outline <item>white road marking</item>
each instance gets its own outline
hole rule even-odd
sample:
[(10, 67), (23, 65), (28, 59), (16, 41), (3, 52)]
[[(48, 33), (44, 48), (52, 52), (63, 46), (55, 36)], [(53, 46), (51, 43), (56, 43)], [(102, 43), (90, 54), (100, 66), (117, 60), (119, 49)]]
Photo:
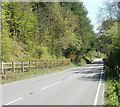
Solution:
[(70, 77), (65, 78), (68, 79), (74, 76), (70, 76)]
[(94, 104), (92, 105), (97, 105), (98, 97), (99, 93), (102, 80), (102, 70), (101, 73), (99, 83), (96, 94), (94, 101)]
[(19, 98), (10, 102), (6, 104), (3, 105), (8, 105), (18, 101), (24, 98), (22, 97)]
[[(63, 81), (62, 80), (60, 81), (59, 81), (50, 85), (47, 86), (39, 90), (41, 90), (41, 91), (46, 89), (59, 83)], [(73, 77), (75, 75), (77, 74), (75, 74), (71, 76), (66, 78), (67, 79)]]
[(46, 89), (59, 83), (63, 81), (59, 81), (57, 82), (52, 84), (45, 87), (39, 90), (41, 90), (41, 91)]
[(67, 79), (68, 79), (76, 75), (76, 74), (73, 75), (66, 78)]
[[(46, 89), (59, 83), (63, 81), (62, 80), (60, 81), (59, 81), (50, 85), (47, 86), (39, 90), (41, 90), (41, 91)], [(66, 78), (67, 79), (73, 77), (75, 75), (77, 74), (75, 74), (71, 76)]]

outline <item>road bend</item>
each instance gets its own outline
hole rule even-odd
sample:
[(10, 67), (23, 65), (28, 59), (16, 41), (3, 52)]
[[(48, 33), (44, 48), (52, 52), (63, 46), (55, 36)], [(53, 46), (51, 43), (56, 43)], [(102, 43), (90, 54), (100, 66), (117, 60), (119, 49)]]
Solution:
[(51, 74), (41, 75), (43, 76), (36, 77), (29, 79), (19, 81), (3, 85), (2, 86), (2, 105), (102, 105), (104, 102), (104, 83), (103, 74), (104, 76), (102, 60), (100, 59), (96, 59), (95, 61), (90, 64), (86, 64), (86, 65), (69, 69), (60, 71), (61, 72), (56, 72)]

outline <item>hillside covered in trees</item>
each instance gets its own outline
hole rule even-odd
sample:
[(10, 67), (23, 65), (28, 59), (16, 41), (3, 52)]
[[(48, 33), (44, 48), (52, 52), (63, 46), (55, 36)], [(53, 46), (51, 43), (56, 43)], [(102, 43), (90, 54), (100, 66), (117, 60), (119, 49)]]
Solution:
[(90, 21), (88, 17), (87, 16), (88, 13), (82, 2), (75, 2), (77, 3), (71, 2), (3, 2), (2, 5), (2, 56), (2, 60), (6, 62), (11, 61), (26, 61), (30, 60), (30, 61), (42, 59), (49, 59), (64, 58), (68, 58), (69, 54), (75, 54), (76, 56), (75, 61), (77, 62), (81, 61), (82, 58), (86, 59), (94, 49), (95, 39), (96, 39), (96, 35), (93, 31), (93, 27), (90, 23)]
[(101, 19), (101, 26), (99, 28), (98, 44), (99, 48), (98, 48), (101, 52), (106, 54), (106, 57), (102, 60), (104, 60), (104, 66), (106, 86), (105, 97), (105, 104), (108, 105), (115, 105), (119, 106), (120, 104), (120, 2), (112, 2), (108, 0), (109, 1), (105, 2), (103, 8), (100, 9), (99, 19)]

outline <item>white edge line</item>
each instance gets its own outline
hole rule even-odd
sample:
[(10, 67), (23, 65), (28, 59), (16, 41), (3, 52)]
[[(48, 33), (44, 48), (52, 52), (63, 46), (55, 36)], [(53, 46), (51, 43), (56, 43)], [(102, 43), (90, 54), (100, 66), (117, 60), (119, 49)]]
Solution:
[(18, 101), (24, 98), (22, 97), (19, 98), (10, 102), (6, 104), (3, 105), (8, 105)]
[(41, 90), (41, 91), (48, 88), (57, 84), (61, 82), (62, 81), (58, 81), (58, 82), (52, 84), (45, 87), (39, 90)]
[(101, 69), (101, 74), (99, 83), (96, 94), (94, 101), (94, 104), (92, 105), (97, 105), (98, 97), (99, 93), (102, 80), (102, 71)]

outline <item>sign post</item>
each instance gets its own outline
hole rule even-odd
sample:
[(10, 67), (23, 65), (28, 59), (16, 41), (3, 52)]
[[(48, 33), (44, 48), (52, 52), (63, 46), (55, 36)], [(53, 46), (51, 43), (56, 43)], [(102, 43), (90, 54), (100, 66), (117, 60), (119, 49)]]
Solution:
[(73, 54), (70, 54), (69, 57), (70, 58), (72, 63), (75, 63), (75, 57), (77, 57)]

